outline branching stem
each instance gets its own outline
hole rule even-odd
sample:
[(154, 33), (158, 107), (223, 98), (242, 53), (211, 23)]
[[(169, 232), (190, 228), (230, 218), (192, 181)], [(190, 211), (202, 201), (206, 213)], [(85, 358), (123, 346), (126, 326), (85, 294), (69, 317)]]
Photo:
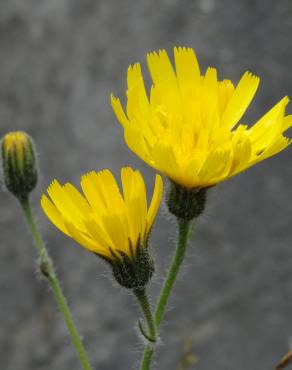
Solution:
[(156, 343), (156, 328), (151, 308), (146, 292), (145, 288), (141, 290), (134, 290), (134, 294), (135, 294), (139, 303), (147, 324), (149, 332), (146, 336), (143, 329), (139, 328), (142, 334), (146, 339), (152, 343)]
[[(155, 311), (155, 320), (156, 330), (158, 331), (162, 319), (165, 311), (166, 305), (177, 276), (185, 255), (188, 240), (191, 233), (191, 222), (189, 221), (178, 219), (178, 229), (179, 229), (177, 246), (175, 254), (172, 259), (168, 273), (161, 290), (157, 303)], [(145, 349), (143, 355), (140, 367), (140, 370), (149, 370), (154, 352), (155, 347), (154, 349), (153, 345), (148, 344)]]

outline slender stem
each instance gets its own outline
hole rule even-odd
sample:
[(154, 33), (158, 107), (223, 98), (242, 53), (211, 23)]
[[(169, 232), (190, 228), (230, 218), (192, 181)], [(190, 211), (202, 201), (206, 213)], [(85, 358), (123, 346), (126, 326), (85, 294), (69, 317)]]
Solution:
[[(174, 284), (181, 265), (184, 258), (188, 240), (192, 230), (191, 226), (191, 222), (186, 220), (178, 219), (178, 224), (179, 232), (177, 246), (175, 254), (171, 262), (170, 268), (161, 290), (156, 307), (155, 312), (155, 319), (156, 329), (158, 330), (165, 311), (165, 308), (170, 294)], [(143, 355), (140, 367), (140, 370), (149, 370), (154, 352), (154, 347), (148, 344), (145, 349)]]
[[(145, 288), (141, 290), (136, 289), (134, 292), (140, 305), (141, 309), (143, 313), (148, 326), (149, 334), (149, 338), (152, 342), (156, 342), (156, 328), (150, 305), (146, 292)], [(145, 336), (143, 332), (141, 333)], [(146, 339), (148, 339), (147, 336)]]
[(150, 368), (151, 363), (154, 352), (154, 347), (149, 344), (145, 347), (143, 354), (139, 370), (149, 370)]
[(58, 304), (61, 312), (65, 321), (73, 343), (77, 352), (82, 366), (84, 370), (92, 370), (88, 359), (87, 354), (78, 333), (77, 329), (73, 320), (72, 315), (70, 311), (60, 285), (56, 276), (52, 277), (50, 276), (48, 277), (50, 284), (51, 288)]
[(190, 221), (187, 221), (179, 219), (178, 222), (179, 231), (178, 240), (176, 251), (171, 263), (167, 276), (160, 293), (156, 307), (155, 314), (155, 322), (157, 327), (159, 327), (162, 319), (169, 296), (177, 276), (179, 269), (184, 258), (187, 245), (188, 236), (190, 231)]
[(82, 366), (83, 370), (91, 370), (91, 368), (86, 352), (79, 335), (69, 308), (54, 269), (52, 261), (49, 256), (35, 221), (28, 198), (20, 202), (28, 225), (32, 235), (35, 245), (40, 257), (40, 269), (42, 273), (46, 278), (51, 288), (68, 329), (73, 344), (75, 348)]

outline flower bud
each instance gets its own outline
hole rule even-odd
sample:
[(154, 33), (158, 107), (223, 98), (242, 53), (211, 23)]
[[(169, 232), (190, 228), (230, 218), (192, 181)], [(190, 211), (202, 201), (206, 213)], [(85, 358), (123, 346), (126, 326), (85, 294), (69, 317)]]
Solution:
[(114, 277), (119, 284), (128, 289), (143, 289), (147, 284), (151, 278), (153, 274), (154, 270), (154, 263), (152, 258), (149, 253), (148, 248), (139, 244), (131, 258), (127, 254), (120, 252), (120, 259), (115, 259), (110, 262), (112, 267)]
[(37, 167), (34, 146), (32, 138), (24, 132), (20, 131), (10, 132), (3, 137), (2, 144), (2, 157), (4, 181), (7, 189), (21, 201), (25, 200), (30, 192), (34, 189), (37, 183)]
[(189, 221), (201, 215), (205, 208), (206, 199), (206, 195), (208, 188), (197, 188), (189, 189), (170, 181), (170, 186), (168, 191), (166, 200), (169, 211), (173, 214), (178, 218), (184, 220)]

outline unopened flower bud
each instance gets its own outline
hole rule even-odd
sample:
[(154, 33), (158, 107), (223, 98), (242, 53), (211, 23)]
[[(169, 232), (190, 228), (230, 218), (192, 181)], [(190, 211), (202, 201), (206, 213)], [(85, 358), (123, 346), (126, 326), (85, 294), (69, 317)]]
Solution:
[(184, 220), (189, 221), (201, 215), (205, 208), (206, 198), (206, 193), (209, 188), (199, 188), (189, 189), (170, 181), (170, 186), (168, 191), (166, 200), (169, 211), (173, 214), (178, 218)]
[(21, 201), (25, 200), (30, 192), (34, 189), (37, 183), (37, 167), (34, 146), (32, 138), (24, 132), (20, 131), (10, 132), (3, 137), (2, 144), (2, 157), (4, 181), (7, 189)]

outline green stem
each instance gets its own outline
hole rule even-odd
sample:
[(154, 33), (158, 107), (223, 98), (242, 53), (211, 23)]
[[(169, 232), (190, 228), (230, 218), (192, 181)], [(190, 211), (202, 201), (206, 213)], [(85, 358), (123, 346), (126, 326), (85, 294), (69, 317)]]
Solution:
[(143, 313), (148, 326), (149, 333), (150, 334), (145, 336), (144, 331), (145, 330), (141, 330), (143, 335), (149, 340), (152, 342), (156, 342), (156, 327), (154, 321), (151, 308), (146, 292), (145, 288), (141, 290), (135, 289), (134, 292), (140, 305), (141, 309)]
[(188, 221), (178, 219), (178, 224), (179, 230), (178, 241), (176, 251), (171, 263), (170, 268), (165, 281), (161, 290), (155, 312), (155, 322), (157, 327), (159, 327), (161, 322), (170, 293), (172, 289), (178, 273), (179, 269), (184, 258), (187, 245), (188, 236), (190, 231), (190, 227), (191, 223)]
[[(161, 290), (156, 307), (155, 314), (155, 319), (156, 329), (158, 330), (165, 311), (165, 308), (170, 294), (176, 279), (180, 267), (182, 263), (184, 258), (188, 240), (191, 232), (191, 222), (186, 220), (178, 219), (178, 224), (179, 232), (177, 246), (175, 254), (171, 262), (170, 268)], [(145, 349), (143, 355), (140, 367), (140, 370), (149, 370), (154, 352), (154, 347), (148, 344)]]
[(79, 335), (69, 308), (54, 269), (52, 261), (49, 256), (35, 221), (28, 198), (20, 202), (28, 225), (40, 258), (40, 269), (43, 275), (46, 277), (51, 288), (68, 329), (73, 344), (75, 348), (82, 366), (83, 370), (91, 370), (91, 368), (86, 352)]

